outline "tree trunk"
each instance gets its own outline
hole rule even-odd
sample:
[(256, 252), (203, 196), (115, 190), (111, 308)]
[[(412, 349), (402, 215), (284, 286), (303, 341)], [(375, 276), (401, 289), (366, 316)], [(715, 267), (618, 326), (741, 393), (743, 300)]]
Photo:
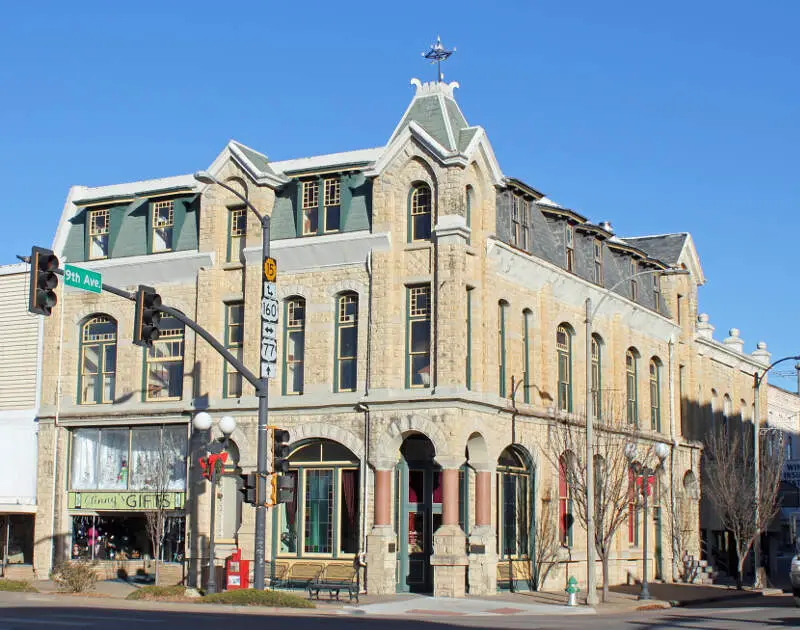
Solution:
[(738, 590), (743, 590), (743, 568), (746, 558), (746, 554), (741, 554), (737, 548), (737, 571), (736, 584)]
[(603, 579), (602, 594), (602, 600), (604, 603), (607, 602), (609, 591), (609, 582), (608, 575), (609, 577), (608, 559), (607, 555), (602, 555), (602, 575)]

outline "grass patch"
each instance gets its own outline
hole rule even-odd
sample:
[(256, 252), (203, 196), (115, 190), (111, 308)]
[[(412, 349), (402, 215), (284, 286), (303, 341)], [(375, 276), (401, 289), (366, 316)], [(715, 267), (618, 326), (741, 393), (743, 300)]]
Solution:
[(205, 603), (211, 603), (250, 606), (301, 608), (315, 608), (314, 604), (308, 600), (293, 594), (282, 592), (257, 590), (253, 589), (241, 589), (207, 595), (198, 601)]
[(128, 594), (126, 600), (153, 600), (157, 599), (183, 597), (185, 593), (185, 587), (179, 585), (165, 586), (158, 586), (151, 585), (144, 586)]
[(0, 591), (21, 592), (39, 592), (36, 588), (31, 585), (28, 581), (22, 580), (0, 579)]

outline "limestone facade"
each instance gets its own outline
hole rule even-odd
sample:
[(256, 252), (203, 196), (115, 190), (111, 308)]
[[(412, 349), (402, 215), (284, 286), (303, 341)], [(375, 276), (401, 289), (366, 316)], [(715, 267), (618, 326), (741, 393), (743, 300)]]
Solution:
[[(277, 378), (270, 382), (270, 423), (289, 430), (294, 450), (321, 440), (344, 447), (349, 455), (325, 467), (326, 460), (295, 458), (301, 503), (268, 510), (267, 560), (277, 563), (350, 563), (363, 553), (365, 588), (376, 594), (416, 588), (444, 596), (494, 592), (511, 581), (528, 589), (538, 514), (562, 496), (549, 432), (556, 421), (583, 425), (586, 413), (586, 298), (595, 309), (593, 331), (602, 341), (600, 401), (604, 413), (622, 419), (632, 403), (639, 419), (629, 430), (643, 452), (659, 441), (670, 448), (661, 476), (664, 497), (683, 497), (686, 476), (700, 480), (701, 442), (708, 408), (729, 396), (731, 413), (745, 416), (752, 401), (752, 372), (768, 359), (763, 348), (749, 356), (738, 342), (714, 342), (707, 319), (698, 315), (697, 289), (705, 280), (689, 235), (671, 235), (672, 249), (660, 251), (661, 241), (616, 238), (610, 226), (596, 225), (523, 183), (504, 177), (483, 128), (468, 126), (453, 98), (454, 84), (416, 84), (416, 96), (388, 143), (382, 148), (277, 163), (232, 141), (210, 166), (212, 176), (233, 186), (273, 219), (281, 307), (296, 297), (305, 301), (302, 350), (287, 347), (287, 310), (281, 310)], [(37, 529), (55, 536), (37, 536), (36, 569), (43, 574), (74, 547), (76, 517), (103, 511), (70, 508), (68, 495), (74, 491), (74, 432), (83, 427), (184, 426), (188, 437), (184, 553), (175, 556), (188, 582), (202, 581), (208, 553), (209, 487), (196, 466), (204, 441), (190, 430), (191, 417), (198, 409), (235, 416), (236, 474), (256, 469), (256, 398), (246, 382), (241, 396), (225, 397), (223, 359), (191, 330), (185, 332), (181, 394), (173, 400), (147, 401), (142, 350), (132, 344), (133, 304), (119, 297), (60, 290), (58, 309), (46, 320), (40, 421)], [(221, 340), (226, 339), (226, 304), (243, 302), (243, 358), (257, 372), (260, 345), (261, 237), (258, 221), (249, 213), (242, 256), (230, 261), (230, 216), (241, 202), (223, 188), (179, 177), (70, 192), (56, 238), (55, 253), (74, 252), (69, 224), (89, 209), (142, 197), (188, 199), (186, 229), (196, 229), (196, 249), (118, 257), (76, 263), (99, 269), (123, 289), (146, 283)], [(82, 404), (78, 385), (82, 324), (99, 312), (117, 321), (114, 402)], [(303, 237), (306, 182), (317, 180), (321, 198), (333, 176), (340, 177), (342, 202), (366, 188), (368, 228), (339, 230)], [(234, 483), (220, 486), (216, 529), (220, 562), (237, 546), (253, 558), (254, 510), (237, 497)], [(335, 391), (334, 369), (340, 369), (339, 297), (350, 292), (358, 298), (354, 391)], [(543, 587), (561, 590), (571, 575), (586, 585), (586, 536), (576, 519)], [(611, 553), (610, 580), (615, 583), (642, 576), (642, 532), (631, 538), (626, 524), (620, 528)], [(673, 580), (675, 560), (668, 528), (649, 519), (650, 560), (658, 578)], [(410, 239), (414, 190), (424, 184), (430, 189), (430, 235)], [(411, 333), (410, 290), (427, 287), (431, 299), (419, 308), (431, 331), (422, 342)], [(531, 216), (525, 243), (520, 241), (506, 196)], [(302, 359), (301, 393), (287, 393), (287, 362)], [(560, 376), (557, 329), (569, 331), (568, 371)], [(571, 229), (576, 244), (572, 271), (562, 240)], [(591, 246), (600, 246), (600, 275), (593, 278)], [(510, 451), (521, 464), (497, 468)], [(631, 287), (630, 270), (650, 270)], [(696, 517), (693, 551), (699, 554), (700, 528)], [(652, 390), (651, 359), (659, 376)], [(636, 367), (627, 370), (629, 348)], [(124, 218), (139, 211), (125, 205)], [(289, 223), (298, 234), (286, 236)]]

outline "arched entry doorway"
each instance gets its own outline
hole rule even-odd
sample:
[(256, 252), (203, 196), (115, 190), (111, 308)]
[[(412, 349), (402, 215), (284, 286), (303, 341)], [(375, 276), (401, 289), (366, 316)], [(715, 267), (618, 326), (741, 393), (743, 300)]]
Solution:
[(429, 560), (433, 551), (433, 534), (442, 523), (442, 476), (440, 466), (434, 462), (435, 452), (433, 444), (425, 435), (413, 434), (404, 439), (400, 449), (400, 457), (396, 470), (397, 510), (395, 518), (398, 547), (397, 562), (398, 592), (431, 592), (433, 588), (433, 571)]

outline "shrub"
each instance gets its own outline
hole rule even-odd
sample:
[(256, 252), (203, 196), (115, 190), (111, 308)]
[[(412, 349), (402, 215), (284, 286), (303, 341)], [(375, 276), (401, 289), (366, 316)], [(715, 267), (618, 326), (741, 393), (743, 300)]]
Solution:
[(37, 592), (39, 591), (27, 581), (22, 580), (0, 579), (0, 591), (27, 592)]
[(141, 587), (131, 593), (125, 598), (129, 600), (149, 600), (167, 598), (184, 597), (186, 588), (180, 585), (166, 586), (151, 586)]
[(314, 604), (308, 600), (293, 594), (282, 592), (250, 589), (228, 591), (207, 595), (198, 601), (205, 603), (212, 603), (251, 606), (302, 608), (315, 608)]
[(92, 562), (86, 562), (76, 561), (74, 562), (65, 562), (55, 567), (51, 574), (51, 578), (60, 590), (68, 592), (78, 593), (93, 589), (97, 580), (97, 575), (95, 569), (96, 563)]

